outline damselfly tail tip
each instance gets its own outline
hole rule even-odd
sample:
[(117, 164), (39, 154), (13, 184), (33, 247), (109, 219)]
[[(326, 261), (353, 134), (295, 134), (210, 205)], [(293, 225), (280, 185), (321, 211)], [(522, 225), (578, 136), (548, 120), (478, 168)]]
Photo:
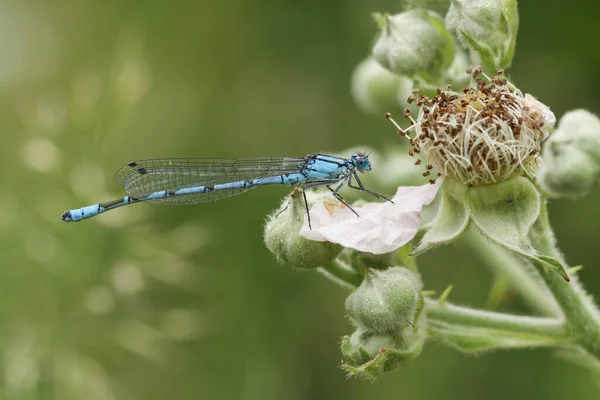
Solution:
[(61, 220), (65, 222), (73, 222), (72, 216), (70, 211), (65, 211), (61, 216)]

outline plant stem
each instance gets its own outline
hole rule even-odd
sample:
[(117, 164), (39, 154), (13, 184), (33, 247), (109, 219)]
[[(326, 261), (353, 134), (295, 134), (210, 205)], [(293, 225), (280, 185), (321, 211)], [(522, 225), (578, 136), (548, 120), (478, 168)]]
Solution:
[(426, 299), (425, 301), (428, 319), (431, 321), (437, 321), (473, 327), (489, 328), (493, 328), (506, 331), (549, 336), (563, 339), (568, 337), (564, 322), (557, 318), (523, 316), (496, 312), (487, 311), (449, 304), (449, 303), (440, 304), (437, 300), (431, 299)]
[[(533, 263), (540, 275), (556, 299), (564, 314), (569, 332), (574, 342), (578, 344), (591, 356), (600, 362), (600, 313), (597, 307), (579, 283), (576, 277), (572, 277), (570, 283), (565, 282), (561, 276), (541, 263)], [(532, 241), (537, 250), (547, 255), (554, 257), (559, 260), (565, 265), (562, 255), (556, 246), (556, 242), (549, 221), (546, 202), (542, 201), (540, 215), (533, 228)]]
[(341, 286), (351, 290), (356, 289), (360, 284), (362, 280), (361, 276), (357, 274), (351, 266), (338, 259), (336, 259), (331, 262), (319, 268), (318, 271), (326, 277)]
[(426, 309), (428, 321), (428, 329), (430, 336), (464, 352), (481, 352), (496, 349), (505, 349), (543, 347), (552, 347), (568, 344), (571, 340), (563, 320), (553, 318), (522, 316), (479, 310), (448, 304), (441, 304), (438, 300), (426, 299)]
[[(443, 303), (439, 301), (425, 298), (425, 311), (427, 315), (427, 327), (432, 338), (441, 340), (447, 344), (466, 352), (472, 352), (503, 348), (546, 347), (569, 343), (571, 339), (562, 320), (554, 318), (521, 316), (474, 309)], [(353, 290), (360, 284), (362, 277), (348, 265), (338, 259), (318, 269), (324, 275), (336, 283), (348, 289)]]
[(510, 280), (511, 286), (516, 291), (536, 310), (546, 315), (559, 317), (561, 314), (561, 309), (553, 298), (552, 295), (539, 279), (537, 272), (525, 260), (521, 260), (513, 255), (505, 249), (493, 245), (486, 240), (479, 234), (470, 229), (465, 232), (465, 243), (496, 273), (504, 275)]

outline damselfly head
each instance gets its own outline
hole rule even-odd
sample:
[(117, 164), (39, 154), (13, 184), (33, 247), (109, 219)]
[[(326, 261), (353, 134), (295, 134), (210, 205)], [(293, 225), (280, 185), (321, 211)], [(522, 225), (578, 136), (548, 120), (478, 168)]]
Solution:
[(351, 158), (354, 163), (355, 166), (358, 171), (363, 172), (370, 171), (371, 169), (371, 164), (368, 158), (368, 156), (363, 153), (359, 152), (352, 154)]

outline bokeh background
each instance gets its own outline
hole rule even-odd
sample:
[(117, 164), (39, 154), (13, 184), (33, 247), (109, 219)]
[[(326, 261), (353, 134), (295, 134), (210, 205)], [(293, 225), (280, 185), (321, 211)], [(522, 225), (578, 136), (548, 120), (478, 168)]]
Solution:
[[(356, 145), (381, 149), (397, 147), (399, 139), (387, 121), (359, 113), (350, 95), (350, 77), (355, 66), (367, 55), (376, 32), (371, 11), (399, 11), (401, 1), (324, 1), (244, 0), (164, 1), (0, 0), (0, 399), (9, 399), (379, 399), (388, 398), (433, 399), (575, 398), (580, 400), (599, 399), (598, 383), (585, 371), (544, 350), (497, 353), (474, 358), (432, 343), (418, 359), (372, 383), (346, 379), (340, 365), (339, 338), (353, 330), (344, 316), (345, 291), (317, 275), (277, 264), (262, 243), (263, 221), (288, 191), (273, 186), (218, 203), (185, 207), (139, 205), (118, 210), (79, 224), (64, 224), (58, 219), (64, 210), (122, 196), (111, 176), (121, 165), (135, 159), (163, 157), (208, 157), (299, 156), (318, 151), (337, 152)], [(552, 107), (557, 116), (579, 106), (600, 114), (597, 31), (600, 3), (592, 0), (572, 2), (530, 0), (520, 2), (521, 22), (516, 56), (510, 74), (519, 87)], [(584, 199), (552, 201), (551, 213), (560, 245), (572, 265), (584, 264), (580, 276), (592, 294), (600, 295), (599, 187)], [(427, 289), (440, 290), (454, 283), (453, 301), (473, 305), (484, 305), (493, 279), (481, 261), (464, 249), (444, 248), (422, 258), (421, 267)], [(528, 312), (518, 299), (508, 299), (501, 309)]]

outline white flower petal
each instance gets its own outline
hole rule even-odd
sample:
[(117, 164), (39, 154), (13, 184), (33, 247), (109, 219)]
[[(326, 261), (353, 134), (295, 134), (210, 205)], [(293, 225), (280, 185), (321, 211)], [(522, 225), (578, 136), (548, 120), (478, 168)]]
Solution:
[(528, 107), (532, 110), (539, 113), (542, 117), (544, 121), (544, 125), (541, 130), (544, 135), (542, 139), (546, 139), (550, 134), (551, 129), (553, 129), (556, 123), (556, 118), (554, 114), (549, 107), (537, 100), (536, 98), (529, 94), (525, 94), (524, 99), (524, 105)]
[(325, 202), (315, 204), (310, 211), (312, 229), (309, 229), (307, 215), (299, 235), (311, 240), (335, 242), (345, 247), (375, 254), (383, 254), (392, 252), (410, 241), (418, 232), (420, 225), (420, 215), (422, 207), (433, 201), (441, 185), (442, 179), (438, 179), (434, 185), (426, 184), (421, 186), (399, 187), (396, 194), (393, 198), (393, 202), (369, 203), (354, 209), (360, 216), (359, 218), (347, 208), (339, 203)]

